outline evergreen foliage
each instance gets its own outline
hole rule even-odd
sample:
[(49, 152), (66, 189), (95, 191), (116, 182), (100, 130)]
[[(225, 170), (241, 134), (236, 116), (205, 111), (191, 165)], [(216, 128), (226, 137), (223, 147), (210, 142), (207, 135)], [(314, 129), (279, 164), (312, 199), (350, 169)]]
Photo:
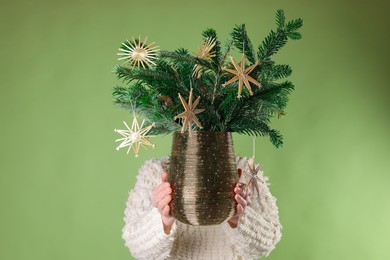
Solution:
[[(271, 31), (257, 48), (257, 53), (253, 46), (247, 33), (245, 24), (235, 26), (223, 48), (215, 30), (211, 28), (204, 30), (202, 34), (204, 40), (210, 37), (215, 40), (215, 45), (211, 51), (214, 56), (207, 60), (192, 55), (185, 49), (179, 49), (175, 51), (160, 51), (155, 66), (148, 68), (132, 68), (117, 65), (114, 70), (118, 78), (123, 80), (126, 86), (115, 86), (113, 94), (115, 103), (128, 110), (141, 114), (156, 125), (149, 133), (154, 134), (169, 134), (180, 130), (182, 123), (178, 120), (174, 121), (174, 116), (184, 111), (178, 96), (179, 92), (186, 100), (192, 87), (194, 100), (201, 95), (199, 107), (206, 110), (197, 115), (203, 126), (202, 131), (226, 131), (258, 136), (268, 136), (271, 142), (277, 147), (283, 145), (283, 138), (280, 132), (270, 127), (271, 118), (284, 115), (289, 95), (295, 86), (289, 81), (279, 81), (291, 75), (293, 69), (288, 65), (275, 63), (272, 58), (279, 50), (285, 46), (289, 39), (294, 40), (301, 39), (302, 35), (299, 31), (303, 24), (303, 19), (295, 19), (287, 22), (283, 10), (277, 10), (276, 15), (276, 29)], [(243, 54), (247, 62), (246, 67), (257, 62), (260, 64), (250, 73), (251, 77), (257, 80), (262, 84), (261, 88), (252, 85), (253, 95), (249, 95), (248, 90), (244, 88), (240, 99), (237, 98), (237, 81), (225, 87), (221, 86), (234, 76), (222, 69), (226, 67), (233, 67), (228, 57), (234, 49)], [(200, 79), (193, 75), (195, 65), (201, 66), (202, 72)], [(199, 130), (196, 125), (194, 125), (194, 130)]]
[(210, 28), (209, 28), (202, 32), (202, 36), (204, 37), (204, 41), (205, 39), (210, 37), (214, 39), (216, 43), (212, 51), (215, 55), (215, 56), (211, 58), (213, 67), (216, 70), (220, 69), (221, 61), (221, 44), (217, 37), (216, 31), (214, 29)]
[(241, 24), (243, 25), (238, 25), (234, 28), (232, 33), (231, 33), (235, 47), (241, 52), (239, 53), (244, 53), (246, 57), (251, 63), (255, 63), (256, 61), (256, 56), (251, 42), (247, 34), (246, 27), (245, 29), (245, 24)]

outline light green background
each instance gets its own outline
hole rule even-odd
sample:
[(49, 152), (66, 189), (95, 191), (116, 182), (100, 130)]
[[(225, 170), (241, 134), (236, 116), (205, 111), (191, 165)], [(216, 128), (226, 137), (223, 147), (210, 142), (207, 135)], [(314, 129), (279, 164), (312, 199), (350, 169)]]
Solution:
[[(147, 35), (164, 49), (171, 50), (182, 47), (195, 51), (201, 39), (200, 32), (207, 27), (214, 27), (223, 41), (234, 25), (245, 22), (253, 42), (256, 46), (274, 26), (274, 13), (279, 8), (285, 9), (288, 18), (302, 17), (305, 22), (302, 41), (292, 42), (277, 56), (277, 61), (289, 63), (295, 71), (290, 79), (296, 84), (285, 118), (275, 121), (273, 126), (284, 133), (285, 143), (283, 149), (274, 149), (266, 139), (257, 139), (257, 158), (271, 182), (271, 191), (277, 197), (284, 237), (268, 260), (390, 259), (389, 244), (390, 240), (389, 109), (389, 4), (384, 1), (302, 1), (257, 0), (247, 1), (116, 1), (1, 1), (0, 14), (1, 39), (0, 44), (0, 111), (1, 115), (0, 142), (0, 260), (45, 260), (132, 259), (121, 238), (122, 219), (127, 193), (134, 184), (137, 171), (144, 160), (170, 154), (171, 136), (155, 138), (156, 150), (142, 151), (139, 159), (115, 151), (113, 128), (122, 128), (122, 120), (131, 121), (129, 114), (113, 106), (111, 97), (112, 87), (119, 83), (111, 71), (117, 60), (116, 52), (121, 42), (132, 35)], [(252, 151), (251, 137), (234, 135), (237, 154), (250, 156)]]

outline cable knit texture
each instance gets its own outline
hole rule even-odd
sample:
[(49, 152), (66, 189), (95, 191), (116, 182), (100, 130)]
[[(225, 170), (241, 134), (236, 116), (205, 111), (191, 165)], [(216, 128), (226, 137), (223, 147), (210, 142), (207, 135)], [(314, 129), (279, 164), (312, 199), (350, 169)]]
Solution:
[[(151, 198), (153, 189), (161, 183), (161, 174), (169, 168), (169, 157), (165, 157), (160, 160), (154, 159), (148, 160), (140, 169), (135, 187), (129, 194), (124, 217), (125, 225), (122, 231), (122, 237), (133, 256), (137, 259), (240, 259), (255, 259), (269, 254), (281, 238), (281, 228), (275, 198), (270, 194), (266, 178), (260, 170), (259, 175), (262, 180), (258, 182), (260, 190), (260, 198), (252, 196), (252, 204), (246, 207), (244, 214), (240, 217), (237, 228), (232, 229), (227, 222), (213, 226), (192, 226), (176, 221), (168, 235), (164, 233), (161, 217), (157, 209), (152, 206)], [(252, 163), (251, 159), (236, 157), (237, 167), (243, 169), (247, 168), (247, 162)]]

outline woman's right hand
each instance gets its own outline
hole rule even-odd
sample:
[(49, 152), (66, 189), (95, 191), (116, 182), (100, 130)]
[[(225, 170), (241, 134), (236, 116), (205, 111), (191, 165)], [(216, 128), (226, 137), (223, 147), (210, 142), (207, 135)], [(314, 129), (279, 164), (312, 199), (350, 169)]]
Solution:
[(173, 224), (175, 220), (170, 214), (170, 206), (168, 205), (172, 199), (171, 192), (172, 194), (172, 190), (168, 181), (167, 183), (167, 178), (168, 174), (165, 172), (161, 175), (162, 183), (155, 188), (152, 193), (152, 203), (154, 207), (156, 207), (161, 215), (162, 220), (164, 228), (164, 233), (169, 234)]

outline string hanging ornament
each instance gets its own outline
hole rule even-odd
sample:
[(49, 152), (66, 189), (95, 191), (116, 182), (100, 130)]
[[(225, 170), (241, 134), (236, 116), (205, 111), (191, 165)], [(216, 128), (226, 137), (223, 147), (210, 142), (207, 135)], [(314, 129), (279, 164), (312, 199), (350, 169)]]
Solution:
[(250, 163), (249, 159), (245, 168), (246, 170), (244, 172), (245, 179), (249, 178), (249, 182), (247, 180), (244, 188), (244, 192), (248, 191), (247, 190), (247, 189), (251, 189), (253, 195), (256, 190), (256, 194), (260, 197), (260, 191), (258, 182), (263, 182), (262, 178), (258, 174), (260, 170), (260, 165), (255, 165), (256, 142), (256, 138), (252, 137), (253, 153), (252, 158), (252, 162)]

